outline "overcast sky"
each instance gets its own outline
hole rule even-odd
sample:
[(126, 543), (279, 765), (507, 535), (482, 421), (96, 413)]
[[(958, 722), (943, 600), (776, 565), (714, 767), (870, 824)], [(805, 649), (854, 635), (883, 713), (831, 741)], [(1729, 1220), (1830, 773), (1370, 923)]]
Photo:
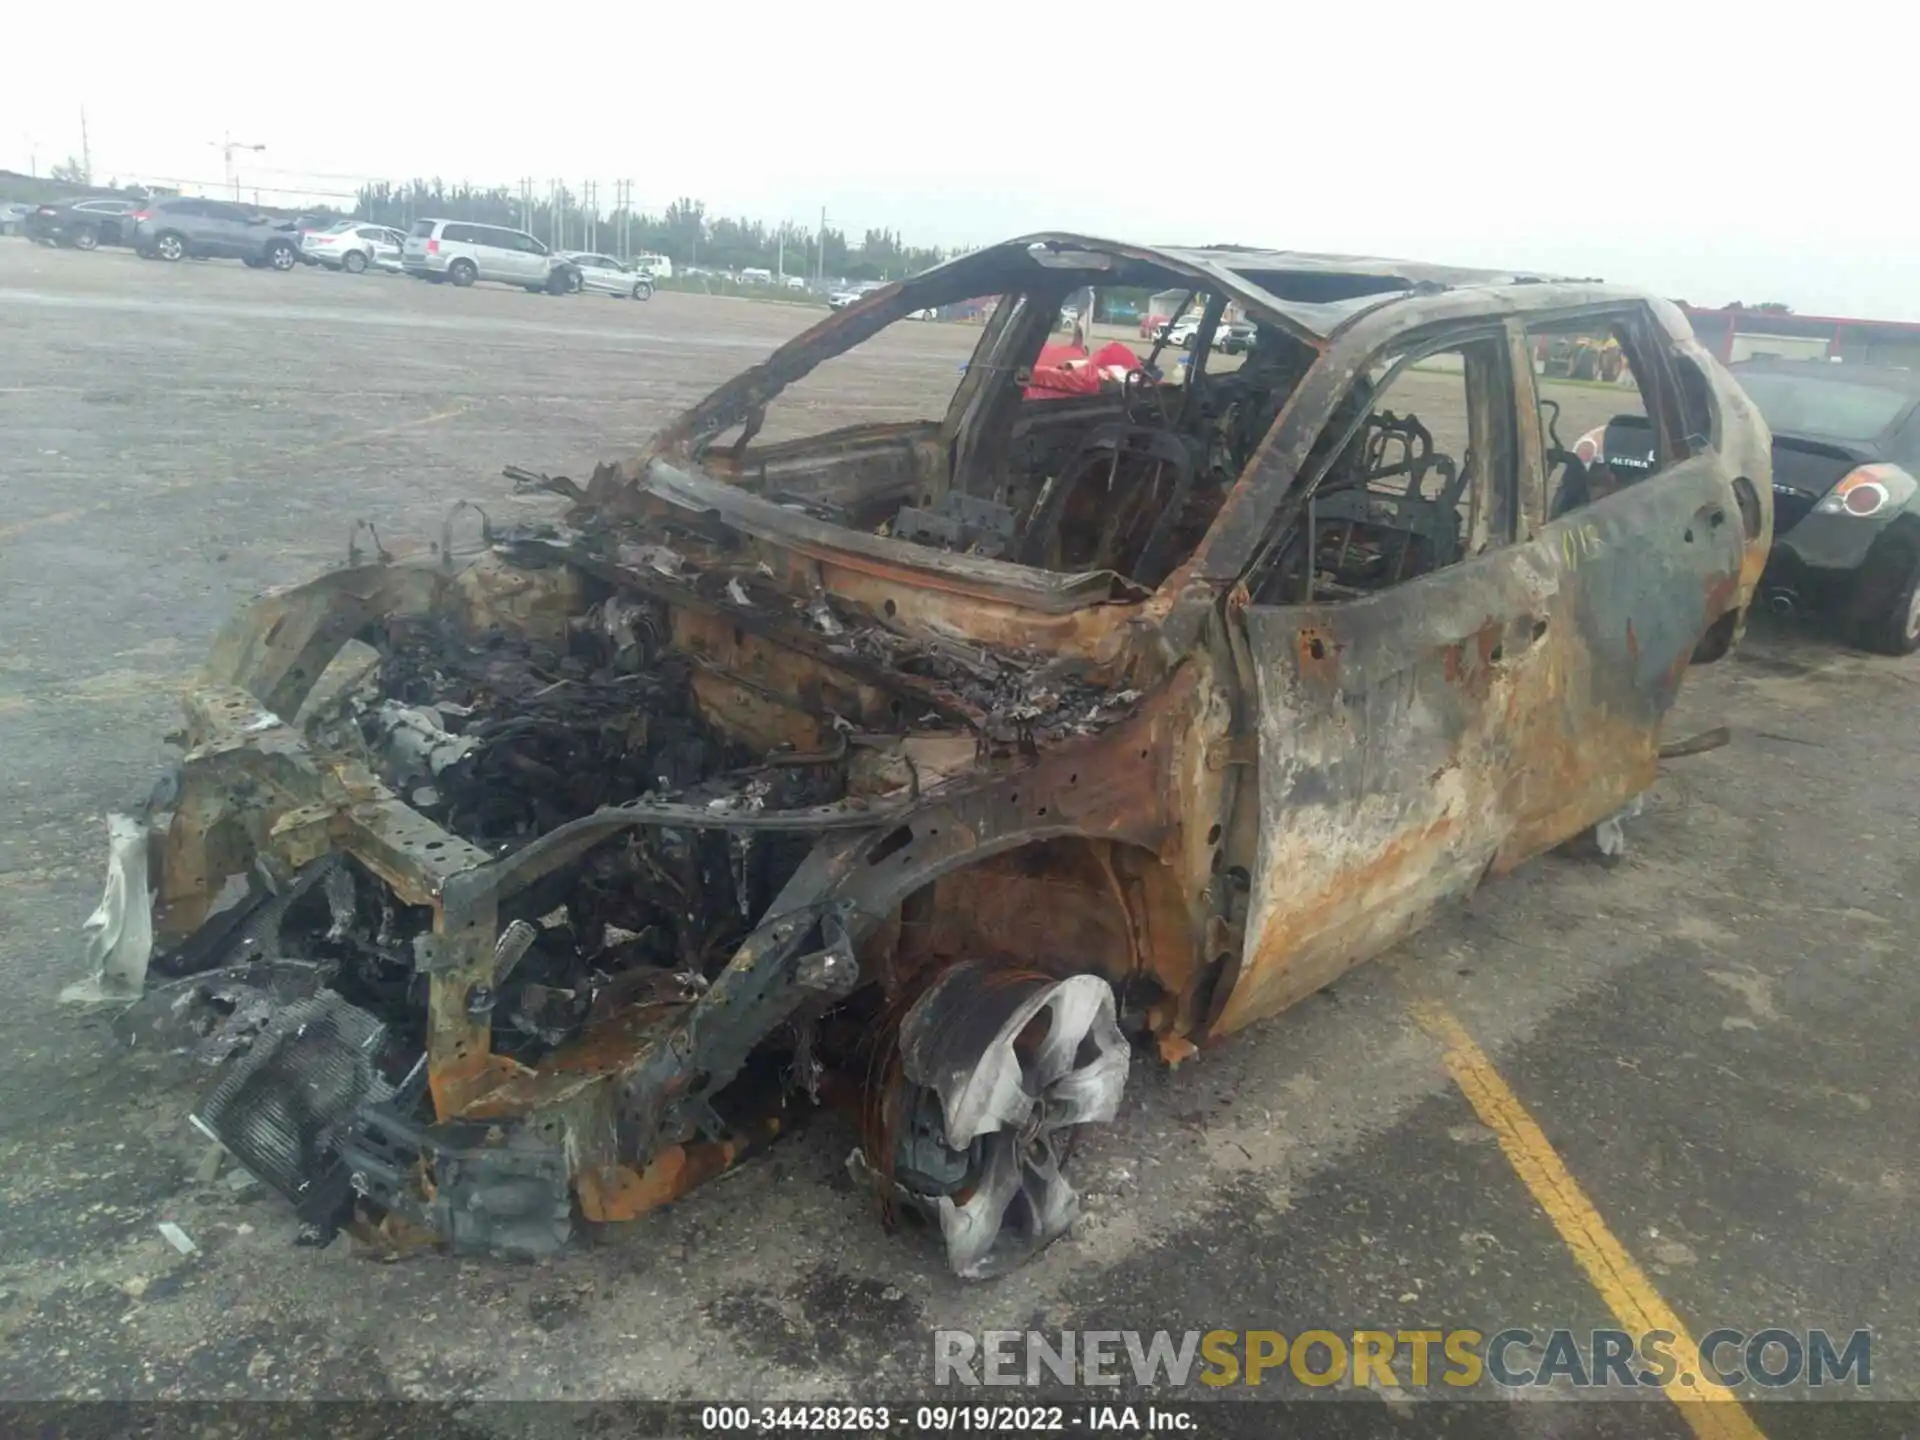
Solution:
[(96, 177), (221, 181), (223, 136), (268, 147), (239, 162), (248, 187), (351, 191), (359, 178), (430, 176), (495, 183), (597, 180), (603, 206), (625, 178), (644, 209), (690, 194), (716, 212), (776, 221), (896, 228), (912, 243), (979, 243), (1048, 227), (1175, 243), (1233, 242), (1556, 270), (1640, 284), (1695, 303), (1786, 301), (1800, 311), (1920, 320), (1910, 87), (1898, 82), (1920, 37), (1910, 6), (1725, 7), (1696, 0), (1592, 4), (1066, 4), (847, 0), (802, 8), (642, 4), (284, 7), (202, 0), (191, 6), (20, 5), (5, 23), (12, 62), (0, 83), (0, 166), (45, 169), (79, 147), (79, 108), (85, 104)]

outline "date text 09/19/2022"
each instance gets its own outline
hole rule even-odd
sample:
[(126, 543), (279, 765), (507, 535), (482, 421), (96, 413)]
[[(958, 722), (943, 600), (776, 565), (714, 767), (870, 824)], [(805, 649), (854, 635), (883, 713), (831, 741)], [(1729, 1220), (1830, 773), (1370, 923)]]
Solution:
[(922, 1434), (1131, 1433), (1171, 1434), (1195, 1431), (1193, 1415), (1184, 1410), (1109, 1404), (1078, 1406), (1044, 1405), (924, 1405), (912, 1406), (799, 1404), (770, 1406), (716, 1405), (702, 1407), (699, 1424), (704, 1432), (737, 1434), (834, 1433), (858, 1435), (892, 1433)]

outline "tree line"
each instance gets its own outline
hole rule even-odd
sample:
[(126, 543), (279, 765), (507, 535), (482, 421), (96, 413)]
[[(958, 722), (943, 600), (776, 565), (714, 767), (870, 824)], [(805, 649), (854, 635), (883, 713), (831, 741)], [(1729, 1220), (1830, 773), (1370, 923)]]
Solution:
[(355, 215), (370, 222), (405, 229), (417, 218), (432, 217), (495, 224), (528, 230), (554, 248), (667, 255), (677, 267), (696, 266), (725, 271), (758, 268), (808, 277), (822, 273), (822, 243), (825, 276), (850, 280), (896, 279), (926, 269), (948, 257), (940, 248), (908, 246), (891, 229), (868, 229), (856, 246), (842, 230), (829, 226), (823, 233), (790, 224), (771, 226), (759, 221), (710, 216), (703, 202), (690, 198), (677, 199), (661, 214), (599, 206), (564, 188), (545, 196), (524, 196), (508, 186), (483, 187), (419, 179), (404, 183), (375, 182), (359, 188)]

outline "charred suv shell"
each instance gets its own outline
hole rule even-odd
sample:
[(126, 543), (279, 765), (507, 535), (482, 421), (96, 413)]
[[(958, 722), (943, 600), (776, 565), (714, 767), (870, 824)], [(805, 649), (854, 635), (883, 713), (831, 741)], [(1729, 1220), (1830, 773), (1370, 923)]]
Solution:
[[(214, 1067), (195, 1121), (327, 1234), (350, 1218), (383, 1236), (529, 1255), (675, 1199), (775, 1135), (795, 1101), (850, 1104), (863, 1122), (856, 1167), (885, 1205), (928, 1215), (962, 1275), (998, 1275), (1065, 1233), (1077, 1209), (1064, 1167), (1068, 1130), (1114, 1116), (1133, 1040), (1172, 1060), (1285, 1006), (1406, 933), (1440, 902), (1623, 811), (1648, 784), (1684, 670), (1734, 643), (1767, 551), (1771, 495), (1765, 427), (1668, 305), (1601, 285), (1227, 247), (1183, 252), (1047, 234), (980, 251), (837, 312), (667, 426), (643, 455), (574, 481), (515, 470), (516, 483), (565, 497), (564, 520), (457, 550), (379, 556), (263, 596), (230, 623), (188, 697), (179, 760), (141, 814), (116, 818), (107, 893), (89, 924), (90, 994), (134, 1000), (119, 1028), (134, 1043), (183, 1049)], [(785, 437), (775, 409), (787, 387), (900, 318), (932, 312), (979, 325), (978, 343), (943, 416)], [(1577, 478), (1529, 359), (1530, 335), (1560, 325), (1616, 335), (1653, 444), (1644, 477), (1578, 507), (1555, 501)], [(1182, 369), (1110, 345), (1094, 359), (1052, 339), (1063, 304), (1114, 286), (1184, 294), (1195, 347)]]

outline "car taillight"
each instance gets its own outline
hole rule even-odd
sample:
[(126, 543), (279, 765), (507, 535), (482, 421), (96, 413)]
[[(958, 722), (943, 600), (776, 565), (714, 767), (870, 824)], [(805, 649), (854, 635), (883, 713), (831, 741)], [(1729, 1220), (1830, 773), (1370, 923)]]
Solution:
[(439, 254), (439, 247), (437, 239), (430, 238), (426, 241), (425, 248), (426, 253), (431, 254)]
[(152, 212), (144, 210), (140, 210), (131, 213), (127, 218), (137, 222), (153, 219)]
[(1866, 464), (1856, 468), (1843, 477), (1815, 507), (1818, 512), (1826, 514), (1845, 514), (1862, 518), (1871, 517), (1896, 502), (1896, 492), (1903, 492), (1897, 498), (1902, 501), (1912, 493), (1912, 479), (1898, 467), (1887, 464)]

